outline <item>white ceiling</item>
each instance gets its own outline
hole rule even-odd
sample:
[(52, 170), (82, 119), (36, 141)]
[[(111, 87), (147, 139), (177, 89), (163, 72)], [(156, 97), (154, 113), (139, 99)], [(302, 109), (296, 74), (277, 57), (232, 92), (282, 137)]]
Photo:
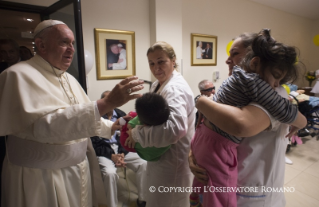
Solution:
[(308, 18), (314, 20), (319, 20), (319, 0), (249, 0), (251, 1), (265, 5), (279, 10), (299, 16)]

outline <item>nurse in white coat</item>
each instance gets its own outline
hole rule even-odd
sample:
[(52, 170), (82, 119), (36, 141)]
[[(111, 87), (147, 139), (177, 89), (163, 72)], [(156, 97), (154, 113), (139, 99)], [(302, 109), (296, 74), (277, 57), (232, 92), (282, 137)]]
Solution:
[[(215, 104), (215, 109), (209, 108), (211, 114), (218, 118), (218, 122), (224, 125), (224, 131), (235, 136), (245, 137), (237, 149), (238, 157), (238, 187), (257, 187), (257, 192), (242, 192), (237, 194), (237, 207), (285, 207), (285, 198), (283, 192), (262, 192), (262, 187), (267, 190), (267, 187), (282, 188), (284, 183), (285, 161), (286, 140), (284, 138), (288, 132), (288, 126), (277, 121), (262, 107), (256, 104), (248, 105), (241, 109), (223, 104)], [(254, 33), (249, 34), (245, 33), (236, 38), (230, 50), (230, 55), (226, 62), (229, 66), (229, 75), (232, 74), (233, 65), (239, 65), (242, 59), (248, 51), (253, 39), (256, 34)], [(209, 179), (205, 174), (205, 170), (196, 166), (196, 161), (192, 156), (191, 151), (189, 160), (192, 171), (197, 179), (204, 183)], [(286, 91), (280, 85), (276, 90), (281, 96), (287, 97)], [(203, 113), (205, 109), (199, 108)], [(215, 122), (206, 116), (213, 123)]]
[(168, 121), (162, 125), (154, 126), (137, 126), (132, 131), (132, 137), (134, 141), (138, 142), (144, 147), (163, 147), (171, 145), (171, 148), (161, 157), (159, 161), (153, 162), (148, 162), (147, 169), (148, 182), (147, 187), (150, 191), (146, 198), (146, 205), (153, 207), (180, 207), (189, 206), (189, 188), (192, 182), (192, 175), (187, 162), (187, 158), (190, 147), (190, 142), (194, 132), (195, 111), (193, 94), (189, 86), (182, 76), (175, 70), (176, 64), (176, 56), (172, 47), (165, 42), (158, 42), (148, 49), (147, 55), (150, 68), (153, 74), (157, 79), (151, 87), (151, 91), (162, 95), (168, 103), (170, 108), (170, 115)]
[[(220, 104), (216, 104), (213, 110), (210, 108), (215, 117), (219, 117), (219, 121), (224, 127), (228, 127), (227, 133), (233, 134), (237, 136), (245, 137), (237, 149), (238, 159), (238, 177), (237, 188), (246, 187), (255, 190), (237, 192), (237, 207), (285, 207), (285, 198), (283, 188), (284, 183), (285, 161), (286, 140), (284, 139), (288, 132), (288, 125), (277, 121), (260, 105), (253, 103), (241, 109)], [(275, 90), (284, 97), (288, 97), (285, 89), (280, 86)], [(269, 189), (277, 189), (281, 192), (274, 191)], [(206, 112), (200, 107), (198, 108), (204, 113)], [(205, 116), (211, 121), (208, 116)], [(256, 134), (259, 130), (260, 133)]]

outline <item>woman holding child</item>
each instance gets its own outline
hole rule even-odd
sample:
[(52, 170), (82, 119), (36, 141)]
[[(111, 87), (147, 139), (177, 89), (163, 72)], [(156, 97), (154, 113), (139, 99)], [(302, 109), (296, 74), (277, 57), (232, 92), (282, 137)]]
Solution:
[[(228, 163), (224, 163), (225, 169), (221, 170), (223, 176), (218, 178), (217, 172), (213, 175), (209, 167), (205, 169), (199, 167), (204, 165), (202, 157), (195, 152), (196, 148), (190, 152), (190, 166), (196, 178), (203, 183), (211, 185), (222, 179), (226, 182), (220, 184), (227, 188), (227, 182), (237, 176), (236, 172), (238, 168), (238, 180), (230, 184), (240, 187), (252, 187), (255, 191), (231, 193), (224, 192), (214, 195), (204, 195), (204, 206), (209, 206), (213, 203), (207, 203), (207, 196), (216, 196), (209, 201), (222, 201), (213, 206), (263, 206), (280, 207), (285, 205), (285, 200), (283, 192), (266, 192), (262, 189), (269, 187), (282, 188), (284, 179), (284, 156), (286, 145), (284, 138), (288, 132), (288, 125), (278, 122), (278, 114), (272, 113), (270, 109), (266, 110), (268, 103), (252, 103), (246, 106), (239, 108), (214, 102), (204, 97), (197, 99), (196, 107), (204, 114), (207, 119), (197, 131), (194, 140), (201, 143), (204, 138), (198, 139), (202, 132), (211, 130), (219, 133), (223, 131), (222, 135), (228, 139), (236, 141), (235, 137), (247, 137), (235, 142), (238, 146), (233, 147), (229, 155), (225, 149), (225, 156), (229, 156)], [(239, 65), (244, 58), (243, 67), (248, 72), (255, 72), (282, 96), (287, 96), (287, 93), (280, 87), (278, 87), (280, 83), (290, 81), (297, 77), (297, 68), (295, 65), (296, 54), (295, 49), (277, 42), (272, 38), (267, 30), (263, 30), (259, 35), (255, 34), (245, 34), (235, 39), (230, 51), (230, 56), (226, 62), (229, 66), (230, 74), (239, 75), (238, 70), (234, 65)], [(305, 119), (300, 113), (294, 118), (285, 123), (290, 123), (294, 122), (294, 126), (301, 128), (307, 123)], [(256, 89), (255, 93), (263, 93), (268, 97), (271, 91), (265, 89), (263, 84), (262, 90)], [(217, 93), (217, 98), (226, 100), (226, 98), (231, 99), (230, 95), (225, 98), (224, 94)], [(289, 108), (288, 107), (277, 107), (276, 112), (284, 112)], [(227, 174), (227, 164), (228, 170), (233, 174)], [(224, 90), (228, 89), (223, 82)], [(221, 162), (226, 158), (222, 156)], [(213, 170), (220, 170), (217, 167)], [(270, 97), (268, 101), (273, 101)], [(202, 153), (206, 150), (202, 148)], [(220, 140), (225, 139), (221, 136)], [(236, 193), (237, 195), (237, 205), (236, 202)], [(230, 148), (228, 145), (224, 148)], [(198, 166), (194, 164), (197, 161)]]
[[(156, 207), (161, 207), (166, 206), (170, 207), (177, 206), (189, 206), (188, 196), (189, 192), (185, 189), (191, 187), (192, 175), (187, 163), (185, 160), (187, 160), (189, 149), (191, 139), (194, 133), (195, 110), (193, 94), (192, 91), (182, 75), (175, 70), (177, 66), (176, 61), (176, 56), (173, 48), (165, 42), (157, 42), (147, 50), (147, 54), (150, 70), (157, 80), (153, 84), (150, 91), (162, 95), (166, 100), (170, 109), (170, 115), (167, 121), (163, 124), (155, 126), (137, 126), (131, 130), (131, 137), (135, 142), (139, 142), (142, 147), (165, 147), (171, 145), (170, 149), (162, 155), (158, 161), (152, 162), (148, 162), (147, 169), (147, 186), (151, 191), (147, 197), (147, 206)], [(134, 142), (128, 144), (134, 147)]]

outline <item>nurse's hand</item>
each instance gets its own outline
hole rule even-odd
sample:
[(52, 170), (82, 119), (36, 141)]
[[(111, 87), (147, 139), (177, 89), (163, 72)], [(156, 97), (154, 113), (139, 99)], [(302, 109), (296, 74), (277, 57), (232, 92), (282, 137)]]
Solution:
[(191, 170), (191, 171), (194, 175), (197, 180), (205, 185), (208, 183), (208, 177), (205, 169), (199, 167), (196, 162), (195, 157), (193, 155), (191, 150), (190, 149), (188, 161), (189, 161), (189, 166)]
[(300, 128), (298, 128), (294, 126), (290, 126), (290, 128), (289, 132), (286, 136), (286, 138), (290, 138), (294, 135), (296, 135), (299, 129)]
[(126, 139), (125, 143), (125, 147), (126, 146), (130, 148), (134, 148), (135, 147), (135, 143), (136, 143), (134, 139), (133, 140), (132, 135), (131, 131), (132, 129), (129, 124), (128, 127), (127, 134), (130, 136)]

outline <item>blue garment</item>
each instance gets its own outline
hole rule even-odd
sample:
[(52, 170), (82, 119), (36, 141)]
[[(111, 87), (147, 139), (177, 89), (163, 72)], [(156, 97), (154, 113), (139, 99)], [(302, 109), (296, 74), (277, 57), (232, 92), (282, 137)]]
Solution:
[(313, 107), (318, 106), (319, 104), (319, 97), (309, 96), (309, 104)]
[(298, 87), (297, 85), (293, 84), (287, 84), (290, 89), (290, 91), (297, 91)]
[[(111, 144), (116, 143), (117, 143), (116, 136), (118, 132), (119, 134), (119, 130), (116, 130), (114, 134), (111, 138), (112, 139), (103, 139), (104, 141)], [(118, 118), (118, 116), (116, 112), (114, 111), (116, 110), (113, 110), (113, 114), (111, 119), (109, 120), (115, 122)], [(104, 119), (108, 119), (108, 116), (106, 115), (103, 116)]]

